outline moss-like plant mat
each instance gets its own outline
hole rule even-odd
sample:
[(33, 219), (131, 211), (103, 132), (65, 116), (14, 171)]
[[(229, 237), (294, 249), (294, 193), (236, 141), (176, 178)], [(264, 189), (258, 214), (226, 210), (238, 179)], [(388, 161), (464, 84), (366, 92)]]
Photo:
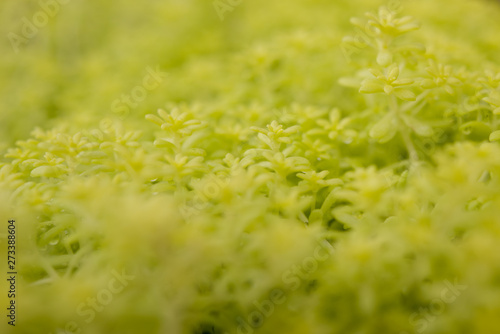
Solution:
[[(499, 55), (500, 7), (496, 1), (407, 0), (395, 1), (258, 0), (106, 1), (4, 1), (0, 3), (2, 41), (0, 91), (0, 248), (2, 252), (1, 333), (46, 334), (76, 333), (227, 334), (239, 333), (356, 334), (496, 334), (500, 332), (500, 69)], [(15, 297), (8, 293), (11, 286), (7, 257), (13, 245), (8, 220), (15, 220)], [(14, 323), (7, 308), (15, 301)]]

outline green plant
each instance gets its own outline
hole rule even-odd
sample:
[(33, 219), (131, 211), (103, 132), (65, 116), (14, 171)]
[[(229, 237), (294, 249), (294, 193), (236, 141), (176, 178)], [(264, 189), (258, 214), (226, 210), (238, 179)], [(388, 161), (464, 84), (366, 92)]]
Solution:
[[(300, 0), (284, 5), (277, 1), (243, 2), (221, 22), (209, 1), (147, 3), (143, 5), (117, 0), (106, 3), (75, 1), (62, 9), (57, 19), (18, 56), (0, 55), (0, 67), (17, 69), (12, 78), (20, 88), (26, 81), (26, 103), (13, 85), (2, 96), (9, 102), (1, 107), (5, 128), (0, 163), (0, 217), (14, 217), (18, 225), (19, 316), (16, 329), (2, 322), (2, 333), (250, 333), (494, 333), (498, 328), (500, 260), (500, 145), (499, 111), (500, 105), (500, 67), (494, 50), (499, 24), (494, 17), (500, 13), (497, 4), (480, 1), (457, 3), (450, 0), (401, 3), (397, 11), (386, 4), (349, 25), (346, 18), (374, 5), (362, 0), (345, 3)], [(132, 87), (147, 64), (157, 64), (170, 75), (126, 116), (113, 114), (111, 102)], [(82, 25), (78, 52), (73, 52), (72, 21), (84, 22), (95, 18), (95, 25)], [(6, 1), (0, 8), (15, 14), (21, 6)], [(151, 17), (130, 28), (130, 20)], [(483, 17), (480, 21), (468, 19), (468, 12)], [(342, 47), (353, 51), (347, 63)], [(456, 25), (464, 26), (457, 41)], [(2, 236), (0, 245), (4, 250), (8, 240)], [(7, 295), (2, 293), (1, 305), (8, 303)], [(449, 16), (432, 15), (447, 9)], [(38, 108), (42, 111), (18, 121)], [(117, 29), (107, 26), (112, 19)]]

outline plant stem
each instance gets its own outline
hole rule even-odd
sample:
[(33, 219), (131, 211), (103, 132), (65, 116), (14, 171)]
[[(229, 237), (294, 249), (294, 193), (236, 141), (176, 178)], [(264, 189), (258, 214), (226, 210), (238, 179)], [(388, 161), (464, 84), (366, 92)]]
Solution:
[(406, 125), (402, 119), (400, 110), (395, 96), (391, 95), (390, 98), (390, 107), (396, 116), (398, 120), (398, 125), (401, 136), (408, 152), (409, 158), (411, 164), (419, 160), (419, 156), (410, 136), (410, 129)]

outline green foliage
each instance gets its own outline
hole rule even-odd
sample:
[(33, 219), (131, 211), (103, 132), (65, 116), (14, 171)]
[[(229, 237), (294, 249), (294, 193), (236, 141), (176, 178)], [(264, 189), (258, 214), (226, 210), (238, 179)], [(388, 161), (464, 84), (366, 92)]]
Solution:
[[(494, 2), (402, 1), (396, 8), (387, 3), (360, 0), (341, 3), (323, 0), (284, 2), (260, 0), (240, 3), (221, 22), (211, 3), (199, 0), (135, 3), (118, 0), (105, 2), (75, 0), (60, 8), (60, 13), (16, 54), (1, 54), (0, 66), (12, 79), (0, 81), (3, 90), (0, 174), (0, 217), (16, 218), (19, 238), (19, 304), (17, 328), (2, 327), (2, 333), (68, 333), (67, 324), (75, 322), (81, 333), (184, 333), (188, 334), (256, 332), (267, 333), (497, 333), (500, 310), (500, 115), (500, 68), (497, 46), (500, 8)], [(145, 68), (157, 65), (169, 75), (126, 115), (113, 115), (112, 102), (142, 82)], [(88, 319), (89, 298), (99, 298), (116, 273), (124, 271), (135, 277)], [(11, 15), (40, 10), (30, 1), (3, 2), (0, 8)], [(20, 28), (10, 21), (0, 26), (3, 33)], [(275, 291), (283, 292), (284, 303), (272, 302)], [(451, 283), (459, 287), (452, 301), (448, 297)], [(369, 9), (364, 19), (348, 18)], [(0, 247), (6, 249), (6, 236), (1, 234)], [(9, 301), (2, 292), (2, 306)]]

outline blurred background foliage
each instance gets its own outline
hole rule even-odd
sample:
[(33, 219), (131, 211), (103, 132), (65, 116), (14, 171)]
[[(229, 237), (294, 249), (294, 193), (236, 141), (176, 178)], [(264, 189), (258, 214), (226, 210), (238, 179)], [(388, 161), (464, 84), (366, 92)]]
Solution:
[[(0, 83), (0, 141), (8, 144), (27, 135), (36, 126), (47, 128), (62, 123), (84, 125), (113, 114), (110, 103), (142, 82), (147, 67), (160, 67), (169, 77), (127, 116), (131, 123), (168, 102), (203, 103), (206, 108), (222, 108), (259, 103), (279, 107), (291, 101), (322, 106), (348, 107), (356, 102), (340, 99), (342, 88), (335, 84), (339, 77), (350, 71), (339, 47), (342, 37), (353, 32), (349, 18), (387, 3), (383, 1), (353, 1), (297, 0), (285, 3), (265, 0), (243, 1), (231, 11), (226, 12), (222, 21), (210, 0), (152, 0), (139, 3), (122, 0), (103, 1), (85, 0), (71, 0), (61, 5), (57, 13), (15, 52), (8, 36), (9, 32), (21, 35), (24, 16), (30, 21), (42, 8), (39, 1), (21, 0), (5, 0), (0, 3), (0, 34), (6, 38), (1, 38), (0, 69), (3, 77)], [(458, 4), (453, 1), (402, 1), (404, 11), (426, 21), (422, 30), (416, 33), (422, 40), (431, 35), (437, 49), (449, 58), (472, 63), (480, 62), (486, 65), (498, 55), (497, 31), (500, 24), (497, 19), (499, 10), (496, 2), (469, 1)]]

